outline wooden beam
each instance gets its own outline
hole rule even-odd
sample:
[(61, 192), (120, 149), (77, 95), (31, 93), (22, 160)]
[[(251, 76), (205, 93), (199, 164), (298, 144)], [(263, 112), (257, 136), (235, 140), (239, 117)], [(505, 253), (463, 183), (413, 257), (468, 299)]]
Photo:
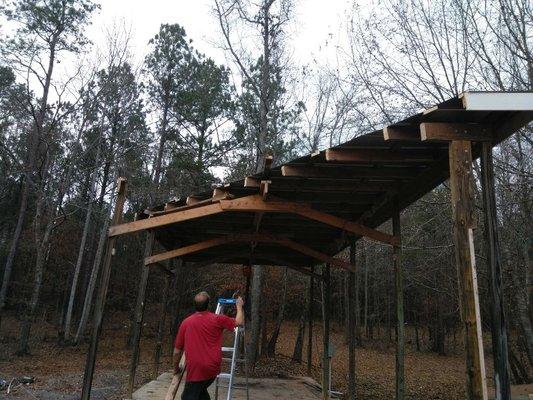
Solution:
[(423, 168), (409, 167), (383, 167), (379, 168), (375, 167), (335, 167), (324, 165), (324, 167), (312, 166), (285, 165), (281, 167), (282, 176), (293, 177), (323, 178), (342, 179), (384, 178), (399, 179), (412, 179), (419, 175), (423, 170)]
[(382, 242), (394, 245), (400, 241), (393, 236), (365, 226), (361, 224), (338, 217), (313, 209), (306, 204), (287, 201), (273, 201), (265, 202), (258, 194), (230, 200), (226, 200), (196, 208), (192, 208), (163, 215), (115, 226), (109, 229), (109, 236), (112, 237), (118, 235), (159, 227), (221, 213), (226, 211), (251, 212), (263, 212), (292, 213), (362, 236)]
[[(405, 397), (405, 336), (404, 309), (403, 274), (401, 255), (401, 245), (393, 246), (393, 261), (395, 277), (396, 311), (396, 365), (395, 371), (396, 383), (396, 400), (403, 400)], [(393, 234), (397, 237), (401, 237), (400, 211), (397, 199), (394, 202), (395, 208), (392, 219)]]
[(470, 141), (451, 141), (449, 159), (450, 167), (450, 180), (454, 235), (455, 255), (458, 273), (461, 314), (465, 329), (467, 389), (466, 397), (471, 400), (487, 400), (487, 385), (485, 371), (483, 341), (478, 292), (473, 231), (474, 225), (474, 216), (472, 186), (472, 154)]
[[(348, 394), (346, 398), (350, 400), (356, 399), (356, 354), (355, 350), (356, 344), (356, 333), (357, 329), (356, 322), (356, 314), (358, 311), (356, 308), (355, 294), (357, 282), (356, 281), (356, 273), (351, 271), (346, 271), (347, 277), (347, 310), (348, 350)], [(349, 247), (350, 255), (350, 263), (355, 265), (356, 259), (356, 245), (355, 240), (352, 239)]]
[(260, 187), (260, 183), (261, 181), (259, 179), (251, 177), (245, 177), (244, 182), (244, 187), (247, 188), (258, 188)]
[(382, 150), (358, 149), (345, 149), (339, 148), (337, 149), (328, 149), (325, 153), (326, 161), (330, 161), (356, 163), (428, 163), (434, 161), (438, 156), (435, 151), (431, 149), (425, 150), (415, 149), (417, 150), (393, 150), (386, 148)]
[(271, 182), (272, 181), (264, 180), (260, 182), (260, 194), (264, 202), (265, 201), (266, 201), (268, 197), (269, 193), (269, 186)]
[(202, 201), (204, 199), (193, 195), (190, 196), (188, 196), (186, 200), (186, 205), (193, 205)]
[[(307, 356), (307, 371), (309, 376), (311, 375), (312, 363), (313, 334), (314, 308), (314, 278), (313, 280), (314, 275), (311, 275), (309, 283), (308, 306), (308, 333)], [(311, 272), (314, 273), (314, 267), (315, 266), (311, 265)]]
[(326, 264), (323, 269), (323, 277), (322, 304), (323, 336), (322, 372), (322, 400), (330, 400), (329, 385), (331, 362), (330, 324), (331, 300), (331, 285), (330, 268), (329, 264)]
[(208, 240), (148, 257), (145, 258), (145, 265), (149, 265), (169, 259), (179, 257), (225, 244), (236, 242), (250, 242), (254, 241), (260, 243), (271, 243), (286, 247), (320, 261), (329, 263), (337, 267), (352, 270), (353, 266), (347, 262), (327, 255), (302, 244), (293, 241), (286, 238), (263, 234), (236, 234)]
[(473, 123), (450, 123), (430, 122), (420, 123), (421, 141), (428, 141), (434, 140), (441, 141), (462, 140), (477, 141), (492, 141), (494, 138), (493, 131), (491, 126)]
[(220, 203), (213, 203), (200, 207), (187, 209), (180, 211), (175, 211), (171, 213), (123, 224), (110, 227), (109, 232), (109, 237), (125, 234), (167, 225), (203, 217), (215, 214), (222, 213), (224, 210), (220, 207)]
[(420, 132), (418, 127), (414, 126), (400, 126), (390, 126), (383, 128), (383, 135), (385, 141), (420, 141)]
[[(141, 275), (138, 284), (138, 290), (133, 318), (132, 335), (131, 339), (132, 353), (130, 363), (127, 387), (127, 392), (128, 398), (132, 398), (133, 389), (134, 385), (136, 372), (139, 361), (140, 351), (139, 345), (142, 331), (144, 312), (146, 301), (146, 289), (149, 277), (150, 269), (146, 268), (141, 268)], [(151, 256), (154, 242), (154, 231), (147, 231), (144, 253), (144, 258)]]
[(481, 176), (484, 210), (485, 241), (486, 240), (489, 270), (488, 277), (488, 284), (490, 300), (492, 352), (493, 356), (495, 389), (495, 399), (511, 399), (510, 368), (509, 364), (507, 331), (505, 310), (503, 298), (502, 279), (502, 263), (495, 194), (493, 158), (491, 144), (485, 142), (482, 147), (481, 164)]
[(378, 241), (393, 245), (399, 243), (399, 239), (391, 235), (342, 218), (313, 209), (305, 204), (286, 201), (274, 201), (265, 202), (257, 195), (255, 196), (249, 196), (228, 201), (220, 201), (221, 208), (227, 211), (232, 211), (255, 212), (262, 211), (267, 212), (292, 213), (356, 234), (361, 236), (365, 236)]
[[(100, 281), (96, 298), (94, 311), (90, 346), (87, 355), (81, 397), (82, 400), (89, 400), (91, 392), (93, 378), (97, 351), (103, 316), (111, 272), (111, 263), (114, 250), (115, 238), (108, 238), (105, 256), (100, 277)], [(117, 194), (113, 218), (112, 225), (116, 225), (121, 221), (124, 205), (126, 198), (126, 190), (127, 180), (124, 178), (119, 178), (117, 182)]]

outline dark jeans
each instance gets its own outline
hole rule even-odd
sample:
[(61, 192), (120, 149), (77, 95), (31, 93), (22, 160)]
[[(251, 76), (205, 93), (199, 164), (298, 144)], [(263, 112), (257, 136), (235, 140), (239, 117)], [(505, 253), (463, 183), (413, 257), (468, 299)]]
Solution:
[(214, 379), (209, 379), (209, 380), (193, 382), (186, 382), (183, 393), (182, 392), (181, 400), (210, 400), (210, 396), (207, 390), (209, 386), (213, 383)]

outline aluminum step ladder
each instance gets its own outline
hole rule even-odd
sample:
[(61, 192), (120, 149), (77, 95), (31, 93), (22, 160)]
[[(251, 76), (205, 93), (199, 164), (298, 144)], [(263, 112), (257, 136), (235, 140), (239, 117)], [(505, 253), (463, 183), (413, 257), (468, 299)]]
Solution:
[[(242, 389), (246, 391), (246, 399), (249, 400), (248, 367), (246, 357), (246, 348), (244, 338), (245, 328), (237, 326), (234, 330), (234, 334), (233, 347), (222, 347), (223, 361), (230, 361), (230, 369), (229, 373), (220, 373), (217, 377), (215, 383), (215, 400), (218, 400), (218, 396), (219, 388), (227, 388), (227, 395), (226, 400), (232, 400), (232, 393), (234, 389)], [(220, 315), (224, 313), (225, 307), (235, 305), (237, 299), (219, 298), (217, 304), (215, 313)], [(235, 385), (235, 377), (237, 364), (241, 364), (244, 366), (245, 380), (245, 385)], [(243, 353), (241, 358), (240, 346), (242, 345)]]

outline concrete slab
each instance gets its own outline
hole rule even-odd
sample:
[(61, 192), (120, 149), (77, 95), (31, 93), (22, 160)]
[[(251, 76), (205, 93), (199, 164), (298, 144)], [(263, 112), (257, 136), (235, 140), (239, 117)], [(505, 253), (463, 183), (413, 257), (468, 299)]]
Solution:
[[(269, 379), (263, 378), (261, 379), (249, 378), (249, 389), (250, 399), (257, 400), (288, 399), (295, 400), (314, 400), (322, 398), (316, 386), (316, 381), (306, 377), (296, 377), (288, 379)], [(168, 388), (172, 379), (172, 374), (167, 372), (162, 374), (155, 380), (151, 381), (134, 392), (133, 396), (133, 400), (164, 400)], [(246, 400), (246, 394), (244, 390), (234, 390), (233, 400)], [(219, 389), (219, 400), (225, 399), (226, 389)], [(209, 391), (211, 396), (214, 400), (214, 393), (215, 385), (212, 384)], [(183, 384), (182, 383), (175, 400), (180, 400)], [(237, 384), (242, 384), (241, 379), (237, 379)]]

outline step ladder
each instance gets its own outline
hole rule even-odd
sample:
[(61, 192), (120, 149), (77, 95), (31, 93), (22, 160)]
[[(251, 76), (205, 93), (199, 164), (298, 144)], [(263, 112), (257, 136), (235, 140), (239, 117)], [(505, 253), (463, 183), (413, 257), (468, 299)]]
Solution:
[[(238, 326), (234, 329), (234, 334), (233, 347), (222, 347), (223, 361), (230, 361), (230, 369), (229, 373), (220, 373), (217, 377), (215, 383), (215, 400), (218, 400), (218, 396), (219, 388), (227, 388), (227, 395), (226, 400), (232, 400), (232, 393), (234, 389), (242, 389), (246, 391), (246, 399), (249, 400), (248, 373), (248, 369), (246, 357), (246, 348), (244, 338), (245, 328)], [(215, 314), (223, 314), (225, 307), (235, 305), (237, 299), (219, 298), (217, 304)], [(235, 376), (237, 364), (244, 365), (245, 381), (245, 385), (235, 385)], [(243, 348), (243, 355), (240, 354), (240, 347), (241, 343)]]

